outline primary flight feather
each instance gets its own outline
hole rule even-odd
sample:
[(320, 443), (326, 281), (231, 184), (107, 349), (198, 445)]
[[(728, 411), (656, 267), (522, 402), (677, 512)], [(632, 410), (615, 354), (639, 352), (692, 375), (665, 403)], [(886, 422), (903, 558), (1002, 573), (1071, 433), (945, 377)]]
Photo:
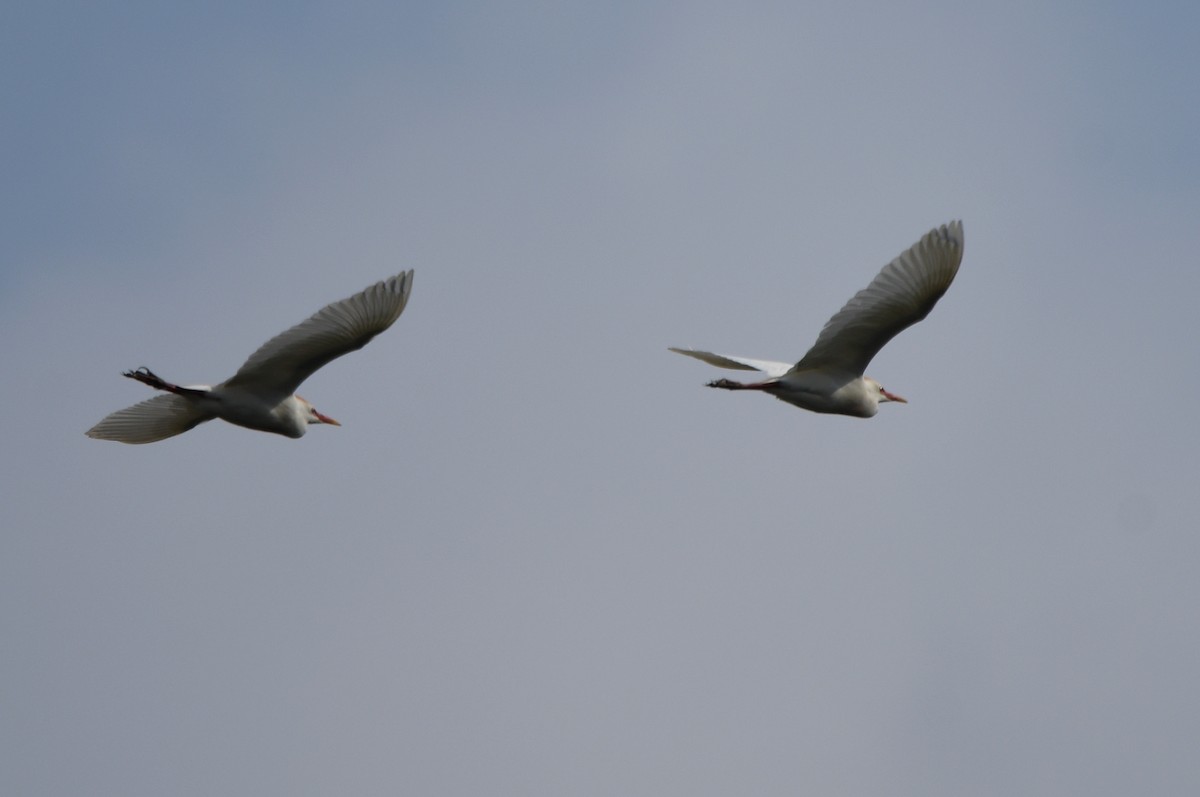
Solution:
[(297, 438), (304, 435), (309, 424), (341, 424), (316, 410), (309, 402), (294, 393), (301, 383), (322, 366), (343, 355), (362, 348), (378, 334), (391, 326), (403, 312), (411, 291), (413, 273), (412, 269), (375, 284), (344, 300), (330, 304), (305, 321), (272, 338), (251, 355), (233, 377), (217, 385), (181, 386), (167, 382), (144, 367), (123, 375), (167, 393), (110, 414), (85, 433), (90, 437), (133, 444), (149, 443), (175, 436), (216, 417), (240, 426)]
[(885, 390), (880, 383), (864, 375), (865, 368), (884, 345), (903, 330), (925, 318), (948, 289), (958, 271), (963, 253), (963, 230), (961, 221), (954, 221), (929, 232), (920, 241), (884, 267), (874, 279), (827, 322), (811, 349), (795, 364), (738, 357), (673, 347), (669, 350), (689, 356), (719, 367), (764, 372), (769, 378), (761, 382), (742, 383), (727, 379), (714, 380), (708, 386), (732, 390), (758, 390), (811, 411), (863, 417), (874, 417), (881, 402), (906, 400)]

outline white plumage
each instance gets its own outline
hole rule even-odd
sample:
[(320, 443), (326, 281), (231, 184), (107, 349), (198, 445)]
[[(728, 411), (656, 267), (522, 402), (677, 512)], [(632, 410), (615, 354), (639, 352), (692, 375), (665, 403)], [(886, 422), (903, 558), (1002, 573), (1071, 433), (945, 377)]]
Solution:
[(793, 364), (716, 354), (697, 350), (676, 348), (669, 349), (722, 368), (762, 371), (770, 378), (761, 382), (741, 383), (725, 378), (710, 382), (708, 386), (732, 390), (758, 390), (811, 411), (863, 417), (875, 416), (879, 402), (906, 400), (885, 390), (877, 381), (863, 375), (866, 367), (882, 347), (901, 331), (925, 318), (949, 287), (961, 264), (964, 239), (961, 221), (955, 221), (929, 232), (917, 243), (883, 268), (867, 287), (857, 293), (824, 327), (815, 343), (799, 362)]
[(167, 393), (110, 414), (86, 433), (89, 437), (135, 444), (154, 442), (182, 433), (215, 417), (243, 427), (299, 438), (304, 435), (310, 423), (341, 424), (316, 410), (307, 400), (293, 394), (300, 384), (323, 365), (345, 354), (360, 349), (397, 320), (407, 304), (414, 274), (409, 270), (376, 284), (344, 300), (330, 304), (305, 321), (272, 338), (255, 351), (233, 377), (217, 385), (178, 386), (161, 379), (147, 369), (125, 372), (126, 376)]

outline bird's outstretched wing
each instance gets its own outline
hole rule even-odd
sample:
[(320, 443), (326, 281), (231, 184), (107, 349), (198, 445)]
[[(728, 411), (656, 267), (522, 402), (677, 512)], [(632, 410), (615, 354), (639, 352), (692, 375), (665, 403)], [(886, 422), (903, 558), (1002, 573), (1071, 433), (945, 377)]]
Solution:
[(861, 376), (871, 360), (886, 343), (903, 330), (925, 318), (953, 281), (962, 259), (964, 238), (961, 221), (954, 221), (929, 232), (918, 242), (883, 268), (867, 287), (859, 292), (826, 323), (816, 342), (792, 370), (798, 371), (828, 367)]
[(781, 376), (792, 368), (792, 364), (788, 363), (730, 356), (689, 349), (669, 347), (670, 351), (678, 353), (698, 359), (715, 366), (729, 369), (762, 371), (772, 377)]
[(305, 321), (276, 336), (261, 346), (224, 385), (290, 396), (302, 382), (322, 366), (343, 355), (362, 348), (374, 337), (392, 325), (405, 308), (412, 287), (413, 271), (409, 270), (374, 285), (348, 298), (328, 305)]
[(110, 414), (85, 433), (88, 437), (131, 444), (144, 444), (158, 441), (183, 433), (206, 421), (211, 420), (214, 416), (202, 410), (189, 397), (172, 394), (163, 394)]

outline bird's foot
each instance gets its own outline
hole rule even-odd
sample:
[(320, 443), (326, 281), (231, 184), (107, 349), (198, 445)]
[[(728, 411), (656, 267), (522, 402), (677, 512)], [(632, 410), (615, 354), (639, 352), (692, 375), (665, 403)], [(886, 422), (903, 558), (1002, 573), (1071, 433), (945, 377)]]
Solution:
[(177, 386), (167, 382), (159, 377), (147, 368), (143, 366), (133, 371), (125, 371), (122, 376), (133, 379), (149, 386), (155, 389), (173, 392), (177, 389)]
[(755, 390), (762, 391), (773, 394), (778, 390), (779, 384), (778, 379), (770, 379), (762, 382), (746, 383), (739, 382), (729, 379), (723, 378), (707, 383), (707, 386), (729, 390)]

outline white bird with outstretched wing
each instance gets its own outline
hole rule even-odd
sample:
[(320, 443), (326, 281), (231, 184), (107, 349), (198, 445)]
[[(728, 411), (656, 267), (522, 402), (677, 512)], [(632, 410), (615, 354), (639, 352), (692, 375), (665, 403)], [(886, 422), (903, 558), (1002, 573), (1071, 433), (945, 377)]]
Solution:
[(906, 400), (884, 389), (878, 382), (863, 373), (876, 354), (897, 334), (925, 318), (950, 286), (961, 264), (964, 239), (961, 221), (955, 221), (930, 231), (918, 242), (883, 268), (867, 287), (857, 293), (824, 327), (810, 350), (795, 365), (679, 348), (669, 349), (723, 368), (763, 371), (769, 378), (760, 382), (742, 383), (727, 379), (711, 381), (708, 386), (732, 390), (759, 390), (807, 410), (863, 417), (875, 416), (879, 402)]
[(240, 426), (297, 438), (303, 436), (309, 424), (341, 424), (320, 412), (294, 392), (313, 372), (335, 359), (363, 347), (378, 334), (393, 325), (405, 308), (411, 291), (413, 272), (409, 270), (376, 284), (344, 300), (330, 304), (305, 321), (272, 338), (253, 353), (233, 377), (217, 385), (181, 386), (167, 382), (144, 367), (123, 374), (166, 393), (111, 414), (86, 432), (89, 437), (135, 444), (154, 442), (183, 433), (208, 420), (219, 418)]

